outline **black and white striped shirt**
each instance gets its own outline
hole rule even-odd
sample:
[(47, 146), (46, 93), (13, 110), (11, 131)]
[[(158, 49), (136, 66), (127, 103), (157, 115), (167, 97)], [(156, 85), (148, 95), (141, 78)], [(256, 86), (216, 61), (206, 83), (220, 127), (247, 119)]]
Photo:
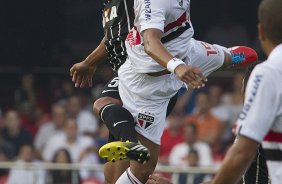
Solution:
[(121, 65), (126, 61), (127, 55), (125, 44), (125, 40), (129, 31), (133, 25), (134, 17), (133, 6), (134, 0), (105, 0), (103, 12), (103, 24), (105, 36), (105, 43), (108, 54), (109, 61), (114, 71), (117, 71)]
[(260, 146), (258, 150), (257, 154), (255, 158), (246, 172), (243, 176), (242, 179), (240, 183), (243, 184), (271, 184), (270, 177), (268, 173), (266, 162), (266, 156), (261, 146)]

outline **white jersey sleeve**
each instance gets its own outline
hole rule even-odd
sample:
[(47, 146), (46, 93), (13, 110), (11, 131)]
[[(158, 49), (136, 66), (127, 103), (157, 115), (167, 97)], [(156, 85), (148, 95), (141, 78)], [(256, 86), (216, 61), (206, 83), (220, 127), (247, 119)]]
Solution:
[(241, 113), (237, 122), (236, 133), (240, 135), (243, 135), (256, 141), (261, 142), (268, 132), (272, 126), (272, 124), (276, 116), (277, 109), (279, 106), (279, 102), (274, 83), (276, 79), (275, 80), (272, 74), (270, 69), (261, 64), (256, 67), (252, 73), (248, 82), (245, 94), (245, 98), (244, 107)]
[(143, 36), (144, 31), (150, 29), (157, 29), (163, 32), (162, 36), (161, 41), (164, 46), (171, 54), (179, 59), (183, 60), (188, 58), (187, 52), (191, 50), (192, 46), (190, 42), (194, 32), (190, 18), (190, 0), (184, 0), (179, 2), (179, 0), (134, 0), (134, 11), (135, 13), (134, 26), (131, 30), (127, 36), (126, 43), (126, 48), (128, 56), (128, 62), (130, 62), (131, 68), (137, 73), (144, 73), (157, 72), (165, 70), (167, 68), (162, 66), (156, 61), (152, 58), (144, 51)]
[(137, 0), (137, 3), (141, 3), (139, 4), (140, 8), (136, 8), (140, 10), (139, 25), (140, 23), (140, 33), (142, 34), (143, 31), (147, 29), (153, 28), (161, 30), (163, 32), (164, 32), (165, 20), (166, 20), (165, 15), (166, 17), (167, 8), (168, 8), (170, 4), (170, 0), (165, 0), (167, 1), (161, 0)]

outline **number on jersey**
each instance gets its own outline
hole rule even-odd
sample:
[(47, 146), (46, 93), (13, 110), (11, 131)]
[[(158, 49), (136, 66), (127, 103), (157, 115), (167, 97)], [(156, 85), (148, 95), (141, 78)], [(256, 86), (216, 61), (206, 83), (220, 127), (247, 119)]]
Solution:
[(214, 48), (215, 47), (210, 44), (205, 42), (200, 42), (207, 51), (207, 56), (214, 54), (218, 54), (218, 51)]

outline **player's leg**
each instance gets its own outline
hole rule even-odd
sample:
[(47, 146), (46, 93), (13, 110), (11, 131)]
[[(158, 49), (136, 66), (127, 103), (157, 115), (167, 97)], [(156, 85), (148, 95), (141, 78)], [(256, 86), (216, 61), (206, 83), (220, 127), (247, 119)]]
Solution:
[(122, 104), (118, 91), (118, 77), (115, 77), (107, 84), (102, 92), (102, 97), (95, 101), (94, 105), (93, 106), (93, 110), (100, 118), (106, 125), (109, 130), (110, 133), (114, 136), (116, 140), (129, 141), (133, 142), (137, 142), (137, 139), (134, 128), (134, 121), (132, 116), (130, 112), (124, 108), (123, 109)]
[(166, 113), (170, 99), (176, 94), (183, 84), (182, 82), (176, 79), (176, 76), (172, 75), (167, 75), (155, 77), (145, 74), (133, 72), (130, 67), (129, 63), (125, 63), (119, 70), (119, 75), (121, 75), (119, 86), (119, 91), (124, 107), (130, 111), (135, 119), (137, 124), (136, 123), (135, 129), (140, 135), (138, 138), (140, 142), (150, 149), (151, 158), (143, 165), (136, 162), (131, 162), (130, 170), (128, 168), (116, 182), (122, 184), (143, 183), (147, 181), (149, 175), (154, 171), (159, 153), (159, 146), (161, 137), (165, 124)]
[(141, 165), (136, 162), (132, 162), (132, 160), (130, 164), (130, 169), (133, 175), (137, 177), (142, 183), (144, 183), (148, 180), (149, 176), (149, 175), (153, 173), (157, 164), (159, 154), (160, 150), (160, 145), (157, 144), (149, 140), (143, 136), (139, 134), (138, 133), (138, 138), (140, 142), (150, 150), (151, 156), (149, 160), (146, 164)]
[(257, 53), (252, 49), (248, 47), (241, 46), (235, 47), (229, 49), (219, 45), (212, 45), (205, 42), (193, 40), (195, 39), (191, 39), (190, 43), (191, 47), (187, 54), (188, 64), (198, 67), (203, 71), (206, 76), (210, 75), (213, 72), (220, 68), (238, 68), (246, 66), (252, 63), (257, 61)]
[[(101, 98), (95, 101), (93, 108), (94, 112), (101, 118), (106, 125), (109, 130), (109, 138), (108, 142), (118, 141), (121, 140), (133, 142), (137, 142), (136, 133), (134, 127), (134, 123), (132, 115), (125, 109), (122, 107), (122, 103), (118, 91), (118, 79), (119, 78), (115, 77), (106, 85), (102, 92)], [(118, 161), (118, 162), (114, 164), (109, 162), (105, 163), (104, 172), (106, 183), (114, 183), (119, 177), (126, 169), (129, 165), (129, 160)]]
[(105, 163), (104, 168), (105, 184), (115, 184), (118, 179), (126, 170), (129, 166), (129, 160), (120, 160), (114, 163), (112, 162), (109, 162)]
[[(144, 91), (138, 91), (139, 94), (136, 94), (135, 90), (131, 91), (127, 90), (128, 88), (121, 83), (119, 88), (122, 99), (124, 99), (124, 106), (131, 111), (135, 118), (137, 123), (135, 128), (138, 133), (138, 140), (145, 146), (149, 149), (151, 154), (150, 159), (146, 163), (142, 165), (136, 162), (130, 161), (130, 168), (125, 171), (117, 181), (117, 184), (127, 184), (136, 183), (140, 184), (145, 183), (148, 179), (149, 175), (153, 173), (155, 169), (157, 163), (160, 147), (160, 141), (163, 131), (165, 124), (166, 113), (170, 99), (169, 97), (175, 95), (177, 91), (169, 91), (175, 83), (175, 80), (170, 78), (172, 76), (168, 75), (166, 76), (162, 76), (157, 78), (145, 76), (144, 83), (140, 85)], [(151, 97), (148, 101), (147, 96)], [(158, 86), (162, 86), (159, 89)], [(164, 93), (160, 93), (161, 90)]]
[(257, 61), (258, 59), (257, 53), (251, 48), (250, 47), (242, 46), (237, 46), (229, 48), (224, 47), (216, 44), (212, 45), (208, 43), (201, 41), (197, 41), (205, 48), (207, 56), (218, 54), (223, 51), (224, 59), (223, 66), (221, 67), (226, 68), (242, 68), (247, 66)]
[(153, 173), (155, 169), (158, 159), (158, 158), (160, 147), (158, 144), (154, 143), (146, 138), (139, 134), (138, 137), (139, 141), (144, 145), (150, 150), (151, 156), (149, 160), (145, 164), (141, 164), (137, 162), (133, 161), (130, 162), (130, 166), (120, 177), (117, 181), (116, 184), (133, 184), (131, 183), (141, 184), (146, 183), (149, 177), (149, 175)]
[[(130, 165), (130, 164), (129, 160), (118, 160), (118, 161), (114, 163), (109, 161), (104, 164), (104, 168), (105, 184), (114, 184), (120, 176)], [(112, 142), (117, 141), (109, 132), (109, 135), (108, 142)]]
[[(104, 173), (106, 181), (107, 184), (115, 183), (115, 182), (129, 166), (129, 160), (125, 159), (126, 160), (121, 160), (115, 159), (117, 160), (115, 163), (109, 162), (106, 163), (104, 167)], [(150, 144), (146, 142), (146, 139), (138, 134), (141, 141), (140, 142), (150, 150), (153, 150), (149, 152), (152, 153), (150, 160), (145, 164), (146, 166), (145, 167), (151, 168), (151, 169), (155, 167), (154, 160), (156, 161), (158, 155), (159, 149), (155, 150), (154, 149)], [(174, 107), (176, 103), (178, 95), (176, 93), (170, 100), (167, 108), (167, 112), (166, 116), (168, 116)], [(116, 140), (114, 138), (110, 136), (109, 139), (109, 143), (105, 146), (108, 146), (108, 148), (113, 148), (113, 147), (110, 143)], [(143, 160), (138, 161), (141, 163), (148, 160), (148, 154), (144, 155)], [(143, 170), (147, 172), (147, 174), (143, 173), (142, 172), (142, 176), (146, 176), (149, 173), (151, 173), (150, 169)], [(151, 147), (148, 147), (145, 145), (149, 145)], [(103, 150), (107, 151), (109, 150), (105, 149)], [(142, 143), (144, 142), (145, 144)], [(132, 156), (131, 159), (132, 161)]]

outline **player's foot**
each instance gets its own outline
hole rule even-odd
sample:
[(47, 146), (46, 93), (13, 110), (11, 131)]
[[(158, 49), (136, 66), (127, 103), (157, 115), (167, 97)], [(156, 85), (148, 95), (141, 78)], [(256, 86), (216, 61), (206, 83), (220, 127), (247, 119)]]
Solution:
[(100, 156), (108, 161), (114, 162), (118, 160), (122, 160), (127, 159), (134, 160), (142, 164), (146, 163), (149, 160), (150, 156), (149, 150), (144, 146), (138, 143), (132, 142), (126, 141), (128, 142), (115, 141), (117, 142), (111, 142), (106, 144), (99, 149), (99, 154)]
[(242, 68), (247, 66), (257, 61), (258, 61), (258, 56), (256, 52), (256, 51), (251, 48), (244, 46), (235, 46), (237, 47), (233, 47), (229, 48), (229, 50), (231, 54), (232, 62), (232, 68)]

